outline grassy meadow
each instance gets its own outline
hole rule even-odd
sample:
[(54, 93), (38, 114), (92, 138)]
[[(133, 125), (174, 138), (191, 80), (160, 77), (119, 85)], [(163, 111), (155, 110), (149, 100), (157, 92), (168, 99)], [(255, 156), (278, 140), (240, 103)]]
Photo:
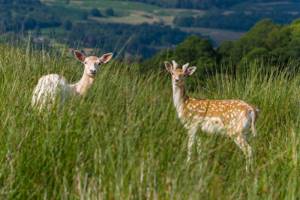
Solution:
[(186, 132), (176, 116), (172, 101), (171, 83), (169, 75), (164, 71), (141, 75), (135, 66), (121, 64), (116, 62), (103, 66), (92, 88), (86, 97), (70, 99), (62, 109), (38, 114), (30, 106), (32, 92), (39, 77), (48, 73), (60, 73), (72, 82), (79, 80), (83, 67), (68, 54), (50, 55), (42, 51), (35, 51), (30, 48), (23, 50), (1, 45), (0, 53), (0, 199), (180, 199), (300, 199), (300, 117), (299, 112), (300, 76), (274, 71), (267, 74), (261, 72), (264, 66), (250, 64), (252, 69), (235, 78), (225, 75), (215, 75), (199, 85), (190, 95), (201, 98), (239, 98), (258, 106), (261, 110), (257, 124), (258, 136), (249, 140), (254, 150), (254, 170), (249, 173), (245, 173), (245, 161), (243, 155), (231, 140), (221, 136), (207, 135), (200, 133), (191, 164), (186, 164), (186, 153), (187, 139)]

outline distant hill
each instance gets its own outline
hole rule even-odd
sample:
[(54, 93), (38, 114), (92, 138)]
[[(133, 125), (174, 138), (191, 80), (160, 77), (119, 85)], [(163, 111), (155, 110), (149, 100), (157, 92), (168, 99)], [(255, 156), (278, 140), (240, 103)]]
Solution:
[[(190, 61), (190, 64), (198, 66), (197, 73), (199, 78), (205, 79), (204, 74), (209, 71), (215, 73), (215, 71), (221, 70), (219, 67), (221, 66), (222, 70), (228, 71), (242, 70), (251, 67), (248, 63), (261, 62), (264, 70), (271, 69), (275, 66), (277, 66), (277, 70), (285, 70), (293, 72), (300, 71), (299, 65), (300, 61), (300, 20), (297, 20), (290, 24), (286, 25), (281, 25), (273, 23), (271, 20), (262, 20), (249, 30), (246, 34), (236, 41), (226, 42), (222, 43), (219, 48), (215, 49), (209, 41), (197, 36), (192, 36), (188, 38), (173, 49), (166, 49), (158, 53), (154, 56), (144, 62), (143, 67), (144, 70), (154, 70), (147, 66), (162, 66), (165, 60), (176, 60), (182, 63)], [(224, 66), (231, 66), (231, 68), (227, 68)]]
[(0, 0), (0, 34), (2, 33), (13, 32), (17, 33), (38, 28), (43, 28), (56, 27), (61, 25), (60, 18), (54, 15), (48, 7), (44, 5), (38, 0)]
[[(220, 8), (229, 8), (233, 6), (235, 6), (242, 3), (261, 3), (280, 2), (284, 2), (279, 0), (245, 0), (247, 1), (241, 0), (128, 0), (131, 1), (141, 2), (145, 3), (157, 5), (164, 7), (183, 8), (201, 9)], [(298, 2), (298, 0), (286, 0), (288, 1), (284, 1), (285, 2)]]
[(252, 0), (250, 1), (238, 1), (230, 7), (227, 7), (223, 4), (215, 4), (215, 5), (223, 8), (216, 8), (207, 10), (205, 14), (201, 16), (178, 16), (174, 19), (174, 23), (178, 26), (183, 27), (202, 27), (211, 28), (228, 29), (238, 31), (246, 31), (250, 29), (254, 24), (263, 19), (267, 18), (272, 20), (277, 23), (282, 24), (287, 24), (300, 17), (300, 1), (257, 1)]
[[(299, 0), (289, 0), (285, 1), (273, 0), (248, 0), (244, 1), (240, 0), (171, 0), (130, 0), (128, 1), (141, 2), (147, 4), (155, 5), (166, 9), (170, 8), (179, 10), (180, 9), (191, 10), (190, 14), (187, 10), (186, 14), (179, 15), (175, 15), (173, 22), (174, 25), (180, 27), (191, 27), (193, 28), (198, 27), (203, 28), (224, 29), (238, 31), (247, 31), (256, 23), (261, 20), (267, 18), (272, 20), (277, 23), (283, 24), (287, 24), (300, 17), (300, 4)], [(200, 14), (192, 13), (196, 10), (204, 12)]]
[(17, 4), (21, 3), (21, 4), (23, 3), (28, 5), (33, 4), (41, 4), (39, 0), (0, 0), (0, 4)]
[[(22, 0), (6, 1), (0, 0), (0, 42), (5, 43), (9, 41), (21, 40), (26, 41), (30, 37), (39, 46), (45, 48), (66, 46), (72, 48), (92, 48), (99, 49), (100, 46), (102, 51), (118, 51), (119, 56), (137, 59), (145, 58), (151, 56), (159, 50), (165, 48), (171, 48), (186, 38), (188, 34), (177, 28), (158, 23), (152, 24), (148, 23), (136, 24), (121, 23), (119, 22), (111, 23), (107, 20), (114, 17), (121, 20), (123, 18), (118, 16), (120, 12), (116, 11), (116, 16), (108, 16), (109, 9), (104, 10), (97, 9), (93, 7), (87, 10), (84, 6), (78, 7), (67, 6), (70, 4), (65, 3), (49, 4), (35, 0)], [(92, 11), (102, 13), (101, 15), (95, 16)]]
[(65, 46), (72, 48), (92, 48), (104, 51), (113, 51), (118, 50), (120, 57), (143, 59), (150, 57), (162, 49), (174, 47), (191, 35), (199, 35), (212, 40), (214, 48), (220, 45), (225, 41), (238, 39), (259, 21), (267, 18), (278, 24), (288, 24), (300, 17), (300, 2), (296, 1), (256, 0), (248, 0), (244, 1), (238, 0), (158, 0), (104, 0), (98, 1), (68, 0), (0, 0), (0, 42), (16, 41), (10, 38), (20, 38), (27, 41), (29, 33), (33, 41), (44, 47)]

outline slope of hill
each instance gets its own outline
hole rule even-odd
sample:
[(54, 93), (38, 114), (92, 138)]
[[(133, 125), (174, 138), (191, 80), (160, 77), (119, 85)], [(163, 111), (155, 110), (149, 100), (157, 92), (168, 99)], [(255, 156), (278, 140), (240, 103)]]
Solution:
[[(214, 8), (205, 9), (177, 8), (169, 8), (164, 1), (160, 2), (165, 6), (152, 4), (147, 1), (140, 2), (120, 0), (109, 0), (93, 1), (71, 0), (66, 1), (54, 0), (33, 0), (27, 1), (24, 0), (20, 1), (3, 1), (0, 10), (0, 41), (13, 41), (18, 37), (26, 41), (29, 36), (40, 45), (44, 47), (49, 47), (65, 45), (69, 47), (75, 47), (99, 49), (99, 47), (104, 51), (111, 51), (117, 49), (121, 57), (127, 57), (138, 60), (148, 58), (155, 54), (158, 51), (165, 48), (172, 48), (182, 41), (190, 35), (201, 35), (212, 40), (215, 47), (228, 40), (234, 40), (238, 39), (259, 20), (263, 18), (270, 18), (277, 23), (283, 24), (291, 22), (295, 18), (300, 17), (300, 4), (295, 1), (244, 1), (242, 4), (241, 1), (199, 1), (212, 4)], [(218, 5), (222, 3), (225, 5)]]
[(260, 2), (252, 1), (241, 1), (233, 6), (226, 8), (211, 9), (207, 11), (205, 15), (199, 16), (177, 16), (174, 21), (175, 24), (179, 26), (192, 27), (200, 27), (215, 28), (235, 30), (237, 31), (242, 30), (248, 30), (256, 23), (260, 20), (267, 18), (272, 20), (277, 23), (285, 24), (290, 22), (300, 17), (300, 3), (297, 1), (258, 1)]
[[(151, 23), (147, 24), (143, 23), (123, 23), (119, 21), (113, 22), (114, 17), (120, 20), (121, 16), (127, 15), (125, 10), (120, 11), (125, 7), (129, 10), (132, 9), (138, 9), (142, 5), (135, 3), (131, 3), (132, 6), (121, 6), (114, 8), (108, 7), (115, 5), (108, 1), (110, 4), (104, 9), (96, 9), (95, 6), (87, 2), (78, 1), (70, 3), (59, 1), (42, 1), (42, 3), (20, 3), (16, 4), (13, 2), (3, 4), (0, 8), (0, 18), (0, 41), (4, 41), (15, 40), (16, 37), (24, 38), (33, 37), (33, 40), (45, 47), (52, 47), (58, 44), (64, 44), (70, 47), (78, 47), (79, 45), (83, 48), (100, 48), (104, 51), (111, 51), (118, 48), (119, 56), (129, 55), (135, 59), (145, 58), (154, 54), (158, 49), (171, 47), (182, 41), (186, 37), (186, 33), (182, 31), (160, 23)], [(144, 5), (143, 9), (147, 9), (152, 7)], [(101, 2), (97, 6), (101, 7)]]
[(179, 0), (132, 0), (130, 1), (142, 2), (144, 3), (158, 5), (164, 7), (181, 8), (185, 8), (192, 9), (190, 8), (197, 9), (207, 9), (215, 7), (219, 8), (223, 8), (230, 7), (237, 4), (244, 2), (246, 1), (238, 0), (228, 0), (224, 1), (210, 0), (183, 0), (185, 1)]
[(158, 5), (164, 7), (182, 8), (195, 9), (201, 9), (222, 8), (230, 8), (238, 5), (243, 4), (268, 3), (277, 4), (299, 2), (296, 0), (289, 0), (285, 1), (277, 0), (225, 0), (221, 1), (217, 0), (183, 0), (185, 1), (179, 0), (128, 0), (130, 1), (141, 2), (154, 5)]
[(242, 71), (246, 68), (251, 66), (247, 63), (250, 63), (259, 61), (265, 64), (264, 70), (270, 70), (269, 67), (274, 68), (279, 68), (276, 70), (284, 70), (292, 72), (300, 71), (300, 20), (297, 20), (288, 25), (281, 25), (273, 23), (271, 20), (263, 20), (259, 22), (239, 39), (235, 41), (228, 41), (221, 44), (219, 48), (215, 49), (209, 40), (196, 36), (191, 36), (172, 49), (164, 49), (151, 58), (142, 63), (143, 69), (148, 70), (153, 70), (147, 66), (158, 66), (155, 70), (159, 69), (165, 60), (171, 60), (175, 59), (184, 62), (191, 59), (190, 64), (199, 66), (200, 70), (194, 73), (202, 80), (205, 80), (207, 72), (215, 72), (224, 70), (233, 74), (237, 71)]

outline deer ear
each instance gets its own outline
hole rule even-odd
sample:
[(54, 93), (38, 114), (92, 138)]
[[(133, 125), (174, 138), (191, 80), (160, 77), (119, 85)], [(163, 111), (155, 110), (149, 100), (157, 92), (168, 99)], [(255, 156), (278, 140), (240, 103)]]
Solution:
[(113, 55), (113, 53), (107, 53), (103, 55), (99, 58), (100, 60), (103, 64), (107, 63), (112, 59)]
[(172, 69), (173, 67), (171, 63), (167, 61), (164, 62), (166, 70), (171, 73), (172, 71)]
[(77, 50), (74, 51), (75, 58), (81, 62), (83, 62), (84, 61), (86, 57), (85, 54), (84, 54), (81, 52)]
[(192, 75), (196, 70), (198, 68), (195, 66), (191, 66), (193, 67), (189, 67), (185, 69), (184, 74), (188, 76)]
[(189, 65), (189, 63), (187, 63), (183, 65), (182, 68), (183, 71), (186, 71)]
[(177, 69), (178, 67), (178, 63), (174, 60), (172, 60), (172, 63), (173, 69)]

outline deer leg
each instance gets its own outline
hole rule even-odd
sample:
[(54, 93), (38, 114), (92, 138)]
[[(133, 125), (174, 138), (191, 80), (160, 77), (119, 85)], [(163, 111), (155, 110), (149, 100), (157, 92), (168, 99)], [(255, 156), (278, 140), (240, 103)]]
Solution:
[(251, 166), (252, 162), (252, 149), (250, 145), (248, 143), (245, 137), (246, 136), (239, 136), (234, 139), (234, 140), (237, 146), (241, 149), (244, 154), (246, 158), (246, 171), (248, 171), (250, 166)]
[(192, 127), (194, 128), (189, 129), (188, 134), (188, 152), (187, 159), (187, 163), (189, 163), (191, 158), (192, 153), (192, 149), (194, 142), (195, 144), (195, 140), (197, 129), (197, 127)]

